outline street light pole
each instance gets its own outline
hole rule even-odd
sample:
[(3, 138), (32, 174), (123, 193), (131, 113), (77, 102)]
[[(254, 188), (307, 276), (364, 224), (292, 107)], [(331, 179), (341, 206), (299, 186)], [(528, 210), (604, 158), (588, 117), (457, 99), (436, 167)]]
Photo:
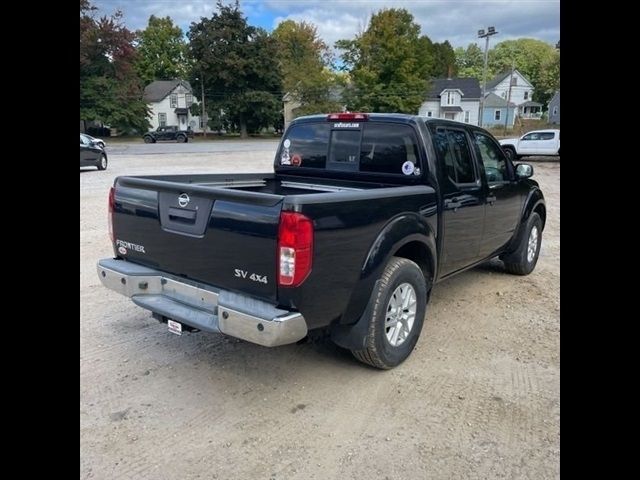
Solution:
[(484, 64), (483, 73), (483, 82), (482, 95), (480, 101), (480, 111), (479, 126), (482, 126), (483, 122), (484, 107), (484, 103), (486, 91), (486, 80), (488, 57), (489, 37), (498, 33), (493, 26), (488, 27), (486, 34), (484, 29), (478, 30), (478, 38), (485, 38)]
[(207, 119), (206, 112), (205, 102), (204, 87), (204, 77), (202, 73), (201, 76), (201, 92), (202, 96), (201, 98), (202, 108), (202, 112), (203, 134), (203, 138), (206, 138)]
[[(515, 68), (515, 61), (512, 60), (512, 64), (509, 83), (509, 87), (508, 94), (506, 110), (505, 121), (504, 135), (506, 136), (507, 132), (508, 121), (509, 107), (510, 102), (513, 82), (513, 75)], [(515, 115), (515, 110), (514, 113)]]

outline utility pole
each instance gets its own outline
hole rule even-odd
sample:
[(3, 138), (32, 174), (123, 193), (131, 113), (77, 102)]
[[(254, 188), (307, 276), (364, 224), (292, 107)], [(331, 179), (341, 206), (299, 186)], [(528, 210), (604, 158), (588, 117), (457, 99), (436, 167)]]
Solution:
[(483, 122), (484, 105), (484, 101), (486, 92), (486, 83), (487, 67), (488, 57), (489, 37), (498, 33), (493, 26), (488, 27), (486, 34), (484, 29), (478, 30), (478, 38), (485, 38), (484, 64), (483, 73), (483, 82), (482, 95), (480, 101), (480, 112), (479, 125), (482, 126)]
[(207, 117), (205, 104), (204, 83), (204, 76), (201, 71), (201, 92), (202, 96), (201, 100), (202, 108), (202, 112), (203, 134), (203, 138), (206, 138), (207, 121)]
[[(513, 83), (513, 75), (515, 68), (515, 62), (516, 61), (512, 60), (512, 65), (510, 77), (508, 94), (506, 111), (505, 120), (505, 126), (504, 133), (506, 137), (508, 121), (509, 107), (511, 96), (511, 91)], [(514, 110), (514, 114), (515, 116), (515, 112)]]

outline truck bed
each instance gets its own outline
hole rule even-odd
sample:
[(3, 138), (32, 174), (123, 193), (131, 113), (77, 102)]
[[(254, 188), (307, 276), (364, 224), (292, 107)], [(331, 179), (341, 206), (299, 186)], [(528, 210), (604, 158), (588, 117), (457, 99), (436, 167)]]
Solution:
[[(335, 291), (348, 290), (348, 285), (355, 281), (367, 250), (384, 224), (395, 215), (405, 211), (419, 211), (429, 205), (435, 215), (435, 194), (433, 188), (423, 185), (404, 185), (265, 173), (245, 174), (166, 175), (158, 176), (125, 176), (116, 178), (113, 226), (116, 257), (229, 291), (246, 294), (275, 304), (286, 303), (290, 305), (306, 300), (292, 298), (277, 286), (277, 268), (276, 255), (280, 214), (284, 210), (301, 212), (313, 220), (315, 229), (314, 258), (324, 257), (316, 265), (307, 283), (314, 284), (314, 272), (328, 276), (324, 269), (339, 273), (346, 265), (355, 264), (349, 271), (349, 278), (335, 280)], [(346, 261), (342, 252), (347, 250), (353, 252)], [(248, 281), (252, 274), (261, 281)]]

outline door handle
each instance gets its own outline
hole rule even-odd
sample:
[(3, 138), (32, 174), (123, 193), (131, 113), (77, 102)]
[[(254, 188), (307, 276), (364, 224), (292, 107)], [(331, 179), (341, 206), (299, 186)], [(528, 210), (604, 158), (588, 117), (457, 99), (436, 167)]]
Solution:
[(492, 195), (487, 197), (487, 200), (490, 205), (493, 205), (497, 199), (495, 195)]
[(445, 200), (444, 205), (446, 209), (454, 209), (454, 213), (461, 205), (461, 201), (460, 203), (459, 198), (455, 197), (457, 198), (447, 199)]

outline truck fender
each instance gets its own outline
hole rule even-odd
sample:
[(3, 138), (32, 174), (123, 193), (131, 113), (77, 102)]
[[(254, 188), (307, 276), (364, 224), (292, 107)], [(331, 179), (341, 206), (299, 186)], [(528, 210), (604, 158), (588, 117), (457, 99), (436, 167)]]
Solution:
[(516, 249), (520, 242), (522, 236), (525, 232), (527, 223), (532, 212), (536, 211), (542, 208), (545, 215), (541, 215), (542, 223), (542, 229), (544, 230), (546, 219), (546, 204), (542, 193), (539, 188), (534, 188), (529, 193), (524, 202), (519, 225), (511, 240), (507, 249), (507, 252), (511, 252)]
[(428, 290), (430, 290), (437, 268), (437, 256), (435, 236), (432, 229), (424, 218), (415, 214), (403, 214), (389, 221), (376, 238), (369, 250), (362, 265), (360, 279), (356, 286), (346, 309), (339, 322), (334, 323), (331, 328), (331, 335), (333, 342), (344, 348), (353, 349), (362, 349), (368, 329), (370, 314), (370, 297), (388, 262), (396, 253), (403, 251), (403, 247), (411, 246), (410, 251), (420, 253), (420, 258), (410, 258), (421, 266), (426, 276)]

